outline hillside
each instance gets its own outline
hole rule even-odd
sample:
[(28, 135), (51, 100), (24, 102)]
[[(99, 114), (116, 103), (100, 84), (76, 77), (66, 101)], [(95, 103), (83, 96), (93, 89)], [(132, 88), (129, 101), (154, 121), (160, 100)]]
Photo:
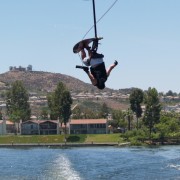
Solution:
[(21, 80), (24, 84), (26, 88), (30, 91), (36, 91), (49, 92), (54, 90), (56, 86), (60, 81), (64, 83), (70, 91), (78, 92), (87, 91), (91, 92), (92, 91), (96, 90), (96, 88), (89, 84), (79, 80), (70, 76), (65, 75), (58, 73), (54, 73), (38, 71), (8, 71), (8, 72), (1, 74), (0, 75), (0, 82), (3, 82), (8, 85), (17, 80)]
[(26, 88), (30, 91), (39, 91), (44, 92), (44, 93), (53, 91), (58, 83), (58, 82), (62, 82), (66, 85), (69, 90), (69, 91), (78, 92), (88, 92), (93, 93), (98, 92), (96, 93), (102, 92), (100, 93), (105, 92), (109, 93), (118, 92), (124, 94), (130, 94), (133, 90), (134, 88), (121, 89), (117, 90), (106, 88), (103, 90), (99, 90), (91, 84), (90, 83), (86, 83), (74, 77), (59, 73), (55, 73), (40, 71), (24, 71), (13, 70), (0, 74), (0, 87), (4, 85), (4, 84), (9, 85), (13, 82), (17, 80), (19, 80), (23, 82)]
[[(9, 87), (9, 85), (17, 80), (18, 80), (22, 81), (26, 88), (29, 92), (34, 92), (40, 95), (40, 94), (47, 95), (47, 92), (50, 92), (54, 90), (59, 82), (63, 82), (71, 92), (73, 96), (74, 102), (75, 103), (83, 103), (83, 101), (94, 101), (99, 104), (105, 103), (107, 104), (109, 108), (116, 109), (127, 109), (127, 103), (123, 102), (119, 96), (119, 91), (106, 88), (102, 91), (91, 85), (73, 77), (58, 73), (45, 72), (39, 71), (9, 71), (2, 74), (0, 74), (0, 90), (4, 90), (3, 86), (5, 86)], [(88, 98), (87, 98), (87, 92), (92, 97)], [(83, 97), (79, 95), (83, 93)], [(114, 96), (113, 93), (117, 97), (112, 97)]]

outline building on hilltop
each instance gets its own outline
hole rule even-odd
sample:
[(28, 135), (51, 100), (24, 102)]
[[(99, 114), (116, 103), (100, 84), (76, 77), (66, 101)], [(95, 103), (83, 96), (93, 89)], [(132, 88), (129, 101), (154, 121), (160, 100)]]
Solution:
[(32, 71), (32, 65), (28, 65), (28, 67), (26, 67), (26, 68), (21, 66), (17, 67), (15, 66), (11, 66), (9, 67), (9, 71)]

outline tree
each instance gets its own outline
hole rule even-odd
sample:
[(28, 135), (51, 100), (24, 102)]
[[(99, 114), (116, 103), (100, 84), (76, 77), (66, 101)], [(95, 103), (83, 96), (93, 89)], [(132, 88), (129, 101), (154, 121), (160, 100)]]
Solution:
[(62, 107), (62, 115), (63, 121), (65, 125), (65, 132), (66, 130), (66, 125), (70, 117), (71, 113), (71, 109), (72, 99), (69, 91), (64, 91), (62, 98), (62, 105), (61, 103)]
[(169, 136), (169, 137), (173, 134), (174, 136), (174, 134), (179, 132), (180, 128), (179, 124), (180, 124), (178, 119), (174, 117), (171, 117), (167, 115), (168, 116), (163, 115), (162, 117), (161, 115), (160, 121), (159, 123), (155, 125), (156, 129), (156, 130), (159, 134), (159, 138), (160, 138), (162, 143), (163, 143), (165, 138)]
[(59, 119), (62, 125), (62, 122), (66, 125), (70, 117), (71, 113), (71, 109), (72, 99), (70, 93), (62, 82), (59, 82), (54, 92), (49, 95), (48, 98), (48, 104), (50, 111), (50, 118), (53, 119)]
[(133, 115), (132, 111), (128, 108), (128, 110), (126, 112), (126, 116), (128, 123), (128, 128), (126, 129), (131, 130), (131, 125), (132, 127), (131, 122), (132, 118), (133, 120)]
[(172, 91), (173, 90), (169, 90), (166, 94), (166, 96), (173, 96), (174, 95)]
[(141, 104), (143, 101), (144, 94), (142, 90), (137, 88), (138, 89), (134, 89), (130, 95), (129, 99), (130, 103), (130, 107), (133, 112), (135, 113), (137, 120), (137, 130), (138, 128), (138, 118), (140, 118), (142, 114), (142, 111)]
[(112, 114), (113, 120), (112, 122), (111, 120), (111, 125), (115, 128), (116, 128), (120, 127), (125, 129), (127, 127), (127, 123), (125, 119), (126, 115), (125, 113), (120, 110), (113, 110)]
[(20, 120), (25, 121), (30, 119), (31, 113), (30, 105), (28, 101), (29, 100), (29, 96), (27, 92), (27, 91), (23, 85), (22, 81), (15, 81), (12, 85), (11, 89), (8, 90), (6, 94), (6, 102), (7, 114), (9, 115), (13, 122), (18, 122), (18, 124)]
[(3, 116), (1, 110), (0, 113), (0, 120), (3, 120)]
[(107, 118), (108, 112), (109, 114), (109, 109), (106, 103), (103, 103), (100, 110), (100, 116), (104, 118)]
[(82, 114), (81, 108), (77, 105), (76, 106), (72, 111), (72, 118), (75, 119), (80, 119)]
[(149, 128), (150, 136), (151, 136), (152, 129), (153, 129), (155, 124), (159, 123), (160, 119), (161, 105), (159, 101), (158, 94), (157, 90), (154, 88), (149, 88), (145, 96), (145, 100), (144, 102), (146, 106), (145, 112), (144, 115), (143, 121), (146, 127), (147, 126)]
[(47, 107), (45, 107), (41, 109), (41, 114), (40, 115), (41, 119), (46, 120), (48, 120), (48, 111)]
[(48, 100), (48, 106), (50, 110), (50, 118), (55, 120), (56, 119), (57, 121), (58, 117), (60, 120), (62, 117), (62, 106), (61, 108), (62, 100), (62, 95), (63, 93), (66, 89), (65, 85), (62, 83), (60, 81), (56, 88), (54, 92), (50, 93), (47, 98)]

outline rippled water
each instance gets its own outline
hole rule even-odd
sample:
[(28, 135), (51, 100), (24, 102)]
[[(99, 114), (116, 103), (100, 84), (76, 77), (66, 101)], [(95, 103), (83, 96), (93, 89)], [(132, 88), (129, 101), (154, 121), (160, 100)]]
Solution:
[(163, 146), (156, 148), (134, 147), (125, 148), (111, 147), (104, 147), (70, 148), (65, 149), (55, 148), (34, 148), (24, 149), (0, 148), (0, 180), (101, 180), (140, 180), (167, 180), (180, 180), (180, 146)]

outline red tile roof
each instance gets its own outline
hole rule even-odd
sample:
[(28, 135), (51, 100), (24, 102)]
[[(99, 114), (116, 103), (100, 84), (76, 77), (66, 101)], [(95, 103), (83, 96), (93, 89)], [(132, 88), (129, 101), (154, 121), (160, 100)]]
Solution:
[(23, 123), (23, 124), (32, 123), (41, 124), (47, 122), (49, 122), (56, 123), (57, 125), (58, 121), (59, 120), (29, 120), (24, 122)]
[[(15, 124), (11, 121), (6, 120), (5, 123), (6, 121), (6, 125), (13, 125)], [(0, 120), (0, 124), (4, 123), (3, 122), (3, 120)]]
[(107, 120), (108, 119), (71, 119), (70, 122), (70, 124), (106, 124)]

